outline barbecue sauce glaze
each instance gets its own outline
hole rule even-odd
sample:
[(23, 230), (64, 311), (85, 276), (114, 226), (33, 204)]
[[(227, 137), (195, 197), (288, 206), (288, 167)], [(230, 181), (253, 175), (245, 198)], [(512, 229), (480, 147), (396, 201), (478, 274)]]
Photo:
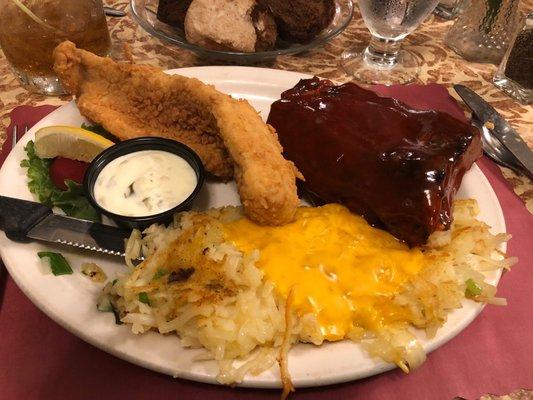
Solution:
[(286, 158), (292, 160), (305, 177), (304, 187), (321, 203), (342, 203), (355, 213), (362, 215), (371, 225), (383, 228), (411, 246), (425, 244), (432, 231), (449, 229), (452, 221), (452, 201), (464, 174), (482, 153), (479, 132), (470, 125), (460, 121), (446, 113), (413, 109), (395, 99), (381, 97), (352, 83), (335, 86), (332, 82), (315, 78), (300, 81), (294, 88), (282, 93), (281, 99), (272, 104), (268, 121), (276, 130)]

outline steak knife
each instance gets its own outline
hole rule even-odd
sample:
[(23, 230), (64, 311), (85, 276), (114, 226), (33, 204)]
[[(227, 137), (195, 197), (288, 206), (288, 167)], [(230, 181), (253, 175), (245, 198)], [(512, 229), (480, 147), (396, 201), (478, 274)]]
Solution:
[(129, 238), (131, 230), (124, 229), (93, 222), (55, 214), (50, 207), (39, 203), (8, 197), (0, 196), (0, 230), (4, 231), (7, 237), (12, 240), (22, 242), (32, 239), (52, 243), (65, 245), (116, 256), (125, 256), (125, 240)]
[[(492, 133), (529, 173), (529, 177), (533, 177), (533, 152), (520, 136), (504, 118), (490, 105), (478, 95), (470, 89), (462, 85), (457, 84), (453, 86), (456, 91), (469, 107), (480, 122), (488, 128), (491, 133)], [(486, 123), (492, 123), (495, 127), (488, 127)]]

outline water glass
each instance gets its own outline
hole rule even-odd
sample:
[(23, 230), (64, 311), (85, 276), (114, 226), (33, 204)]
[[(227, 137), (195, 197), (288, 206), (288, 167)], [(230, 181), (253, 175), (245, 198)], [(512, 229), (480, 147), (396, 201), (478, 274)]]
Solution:
[(401, 41), (416, 29), (428, 15), (432, 13), (440, 0), (359, 0), (359, 6), (364, 21), (372, 35), (370, 43), (363, 51), (356, 49), (351, 49), (344, 52), (341, 57), (341, 64), (345, 71), (356, 80), (368, 84), (383, 84), (387, 85), (408, 83), (417, 78), (420, 68), (419, 61), (413, 53), (401, 49)]

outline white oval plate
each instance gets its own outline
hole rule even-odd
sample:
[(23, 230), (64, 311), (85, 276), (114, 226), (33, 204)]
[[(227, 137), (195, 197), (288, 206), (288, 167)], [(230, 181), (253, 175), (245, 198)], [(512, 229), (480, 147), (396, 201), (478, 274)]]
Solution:
[[(102, 286), (92, 282), (78, 272), (82, 261), (90, 259), (102, 266), (111, 280), (125, 270), (121, 260), (89, 253), (72, 251), (65, 247), (59, 249), (72, 263), (75, 273), (67, 276), (45, 275), (39, 265), (36, 252), (51, 247), (38, 243), (14, 243), (0, 233), (0, 254), (15, 282), (37, 307), (70, 332), (104, 351), (141, 366), (173, 376), (198, 381), (216, 383), (217, 366), (213, 361), (193, 361), (199, 351), (181, 348), (178, 337), (171, 335), (165, 336), (152, 332), (142, 335), (134, 335), (127, 326), (115, 324), (113, 314), (97, 312), (95, 303)], [(367, 356), (356, 343), (343, 341), (316, 346), (300, 344), (291, 349), (289, 360), (290, 373), (296, 387), (317, 386), (360, 379), (395, 367)], [(295, 85), (299, 79), (309, 77), (302, 74), (277, 70), (243, 67), (201, 67), (169, 71), (198, 78), (235, 97), (247, 99), (266, 119), (271, 103), (279, 98), (281, 92)], [(41, 127), (58, 124), (79, 126), (85, 120), (72, 102), (53, 112), (33, 127), (10, 154), (0, 171), (0, 194), (30, 200), (34, 199), (27, 188), (25, 172), (19, 165), (25, 155), (23, 148), (28, 141), (34, 138), (34, 132)], [(492, 227), (494, 233), (505, 232), (505, 223), (499, 202), (488, 181), (476, 165), (465, 175), (458, 197), (477, 199), (481, 210), (480, 218)], [(482, 309), (482, 305), (466, 300), (462, 308), (451, 313), (447, 322), (432, 340), (425, 339), (423, 333), (419, 335), (426, 351), (430, 352), (447, 342), (469, 325)], [(199, 209), (240, 203), (234, 184), (208, 183), (196, 205)], [(280, 386), (278, 367), (274, 367), (258, 376), (248, 376), (242, 386), (273, 388)], [(494, 284), (498, 282), (500, 273), (488, 274), (488, 281)]]

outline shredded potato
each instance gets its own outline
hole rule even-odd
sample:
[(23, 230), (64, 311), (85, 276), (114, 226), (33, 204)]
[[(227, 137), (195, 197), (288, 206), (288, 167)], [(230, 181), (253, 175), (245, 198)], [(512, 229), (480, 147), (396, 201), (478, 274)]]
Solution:
[(285, 400), (289, 396), (290, 392), (294, 392), (294, 386), (293, 386), (288, 367), (288, 354), (291, 344), (291, 332), (293, 323), (292, 320), (291, 307), (293, 303), (294, 295), (294, 287), (292, 287), (287, 298), (285, 306), (285, 330), (278, 360), (280, 371), (281, 379), (283, 386), (283, 391), (281, 396), (281, 400)]
[[(284, 300), (255, 264), (260, 256), (258, 250), (246, 256), (231, 244), (223, 242), (220, 224), (225, 221), (232, 221), (242, 217), (242, 210), (232, 207), (201, 213), (187, 212), (168, 227), (152, 226), (142, 234), (135, 230), (127, 244), (127, 265), (142, 252), (147, 259), (108, 289), (112, 304), (118, 310), (122, 322), (130, 325), (134, 333), (156, 330), (162, 333), (176, 333), (185, 347), (203, 347), (208, 353), (201, 358), (217, 360), (219, 367), (218, 381), (227, 384), (241, 382), (247, 374), (258, 374), (275, 364), (277, 353), (283, 386), (283, 400), (293, 389), (288, 366), (288, 355), (291, 344), (302, 342), (320, 345), (324, 340), (314, 314), (297, 315), (291, 307), (291, 294)], [(376, 331), (361, 326), (350, 331), (346, 338), (361, 343), (370, 355), (398, 365), (404, 372), (409, 372), (424, 362), (427, 355), (411, 330), (416, 328), (425, 330), (427, 337), (433, 337), (446, 321), (449, 313), (458, 308), (467, 300), (503, 305), (506, 300), (496, 297), (496, 287), (485, 282), (485, 273), (503, 268), (508, 270), (517, 259), (507, 258), (497, 248), (510, 238), (507, 234), (492, 235), (487, 225), (475, 218), (479, 211), (475, 200), (457, 200), (455, 204), (455, 219), (450, 231), (434, 233), (422, 250), (429, 263), (392, 298), (392, 302), (404, 311), (405, 319)], [(140, 301), (138, 293), (144, 293), (150, 304)]]

